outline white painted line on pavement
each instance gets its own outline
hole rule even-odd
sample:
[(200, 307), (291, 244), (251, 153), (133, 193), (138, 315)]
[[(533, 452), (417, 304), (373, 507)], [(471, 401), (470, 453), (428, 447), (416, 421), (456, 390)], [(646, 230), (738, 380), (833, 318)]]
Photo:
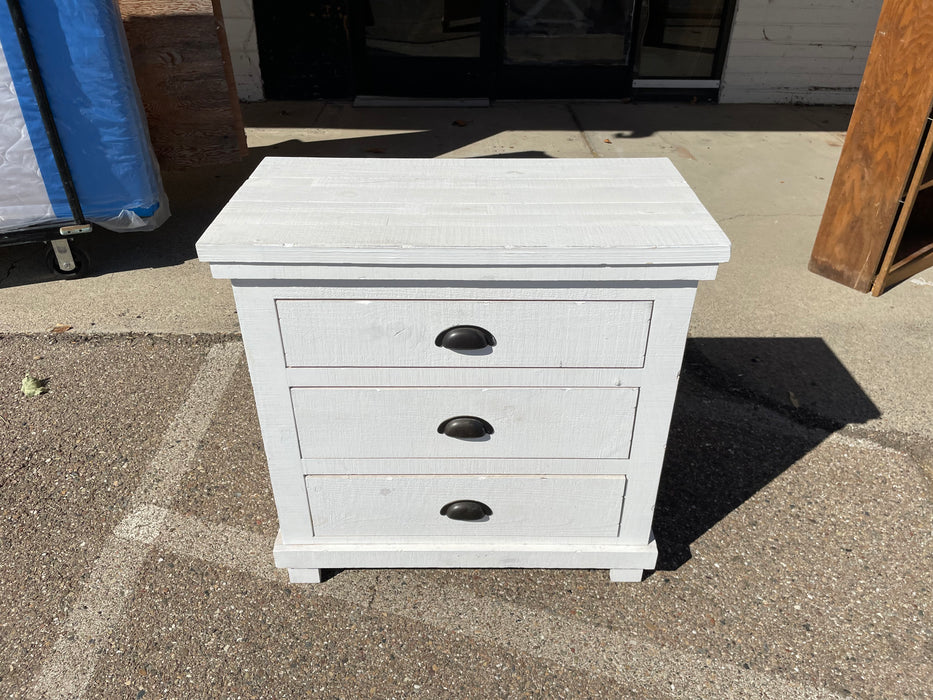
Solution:
[(872, 450), (886, 453), (902, 457), (908, 457), (908, 453), (894, 448), (883, 445), (869, 438), (858, 437), (850, 436), (840, 432), (830, 434), (826, 439), (825, 442), (833, 444), (837, 444), (858, 449)]
[(168, 512), (165, 508), (154, 505), (143, 505), (125, 516), (115, 528), (112, 534), (121, 539), (135, 541), (150, 545), (158, 536)]
[[(306, 592), (346, 602), (359, 608), (392, 614), (448, 632), (460, 633), (513, 651), (555, 662), (559, 666), (579, 669), (613, 679), (627, 687), (650, 688), (653, 695), (680, 698), (713, 697), (728, 700), (752, 697), (804, 700), (838, 699), (840, 695), (773, 675), (738, 668), (733, 665), (653, 643), (498, 598), (476, 596), (469, 591), (447, 588), (435, 598), (414, 600), (405, 591), (374, 582), (379, 570), (368, 570), (371, 581), (362, 584), (358, 577), (337, 577), (325, 583), (308, 586)], [(272, 538), (223, 525), (208, 524), (196, 518), (166, 511), (160, 514), (164, 524), (155, 546), (269, 581), (288, 582), (286, 573), (272, 566)]]
[(242, 354), (242, 343), (237, 341), (216, 345), (211, 348), (188, 393), (186, 400), (164, 435), (158, 449), (131, 498), (131, 512), (117, 526), (104, 545), (54, 647), (44, 661), (32, 690), (31, 696), (42, 698), (82, 698), (94, 671), (98, 644), (120, 623), (141, 566), (163, 524), (166, 510), (150, 507), (155, 503), (169, 504), (183, 477), (188, 470)]
[[(288, 576), (285, 570), (276, 568), (273, 563), (272, 550), (274, 539), (237, 528), (219, 524), (208, 524), (197, 518), (180, 514), (161, 508), (152, 508), (160, 513), (151, 512), (147, 516), (161, 518), (164, 524), (159, 534), (157, 546), (163, 546), (175, 553), (241, 572), (266, 580), (288, 583)], [(131, 538), (146, 538), (148, 533), (140, 529), (126, 530), (126, 535)]]

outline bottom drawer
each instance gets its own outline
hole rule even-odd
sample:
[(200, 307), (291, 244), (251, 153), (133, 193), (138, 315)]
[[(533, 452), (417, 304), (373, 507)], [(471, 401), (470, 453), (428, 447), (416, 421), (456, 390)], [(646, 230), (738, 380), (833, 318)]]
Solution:
[[(384, 538), (490, 538), (513, 537), (545, 539), (573, 537), (598, 538), (616, 538), (618, 534), (626, 481), (624, 476), (562, 476), (393, 475), (389, 476), (317, 475), (305, 477), (315, 537)], [(452, 519), (458, 515), (469, 519)]]

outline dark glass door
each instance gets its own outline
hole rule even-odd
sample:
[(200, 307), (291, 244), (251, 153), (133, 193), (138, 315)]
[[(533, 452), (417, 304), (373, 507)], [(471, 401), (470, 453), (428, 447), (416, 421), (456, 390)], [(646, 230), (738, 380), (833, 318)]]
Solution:
[(622, 97), (630, 92), (634, 0), (354, 0), (352, 16), (354, 43), (354, 72), (357, 94), (420, 97), (484, 97), (505, 98)]
[(623, 97), (630, 92), (634, 4), (633, 0), (505, 0), (504, 27), (500, 69), (497, 78), (497, 94), (504, 97)]
[(266, 0), (254, 3), (261, 65), (267, 99), (302, 99), (356, 95), (412, 97), (569, 98), (620, 98), (630, 94), (633, 75), (642, 83), (714, 81), (720, 77), (736, 0), (326, 0)]
[(647, 0), (644, 4), (642, 23), (642, 35), (638, 73), (640, 78), (696, 79), (718, 79), (721, 75), (734, 0)]
[(490, 81), (490, 60), (484, 54), (484, 37), (495, 22), (489, 10), (496, 6), (488, 0), (354, 0), (352, 18), (354, 25), (354, 71), (357, 94), (410, 97), (489, 97)]

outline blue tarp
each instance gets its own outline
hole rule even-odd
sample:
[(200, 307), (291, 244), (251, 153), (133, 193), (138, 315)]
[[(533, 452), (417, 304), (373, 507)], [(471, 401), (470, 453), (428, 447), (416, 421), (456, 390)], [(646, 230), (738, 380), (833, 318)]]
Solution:
[[(30, 0), (20, 3), (74, 184), (86, 218), (112, 230), (148, 230), (160, 224), (169, 213), (156, 162), (151, 150), (145, 116), (140, 102), (119, 12), (114, 0)], [(0, 232), (70, 220), (71, 213), (43, 124), (6, 0), (0, 1), (0, 136)]]

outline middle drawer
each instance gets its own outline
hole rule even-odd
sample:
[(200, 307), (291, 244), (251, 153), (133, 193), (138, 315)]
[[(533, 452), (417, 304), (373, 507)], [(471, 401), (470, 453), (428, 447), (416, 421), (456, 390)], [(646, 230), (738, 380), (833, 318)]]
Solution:
[(639, 392), (638, 388), (447, 387), (435, 388), (329, 387), (297, 388), (290, 389), (302, 458), (554, 458), (628, 459)]

